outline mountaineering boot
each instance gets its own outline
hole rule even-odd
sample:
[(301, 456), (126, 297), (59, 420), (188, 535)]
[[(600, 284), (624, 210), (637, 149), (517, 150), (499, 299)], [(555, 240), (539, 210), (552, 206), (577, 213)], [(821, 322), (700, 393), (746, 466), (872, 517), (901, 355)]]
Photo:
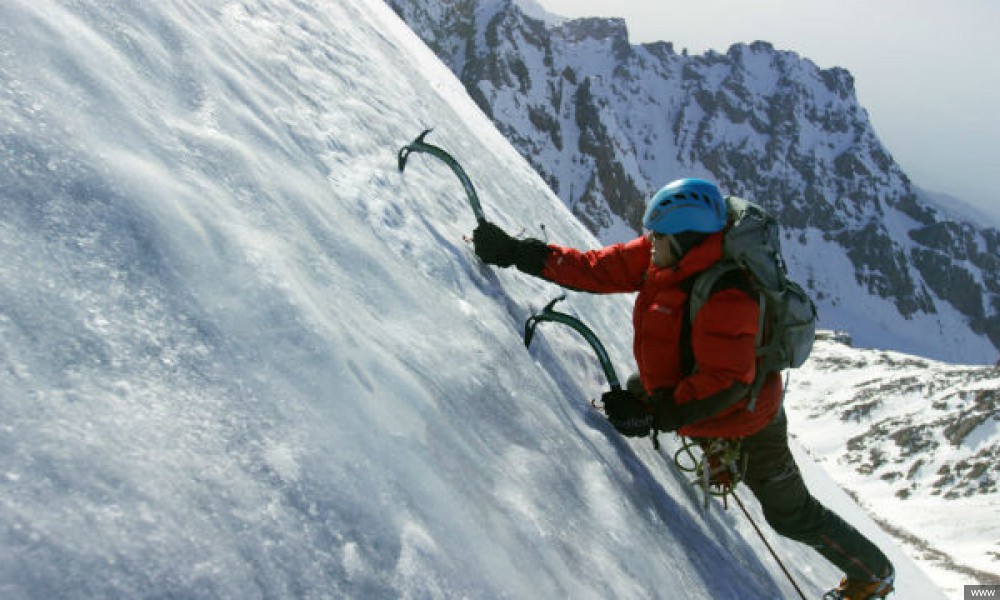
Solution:
[(894, 569), (889, 565), (885, 570), (883, 576), (875, 579), (856, 579), (844, 578), (836, 589), (831, 590), (823, 596), (823, 600), (868, 600), (885, 598), (893, 590), (894, 576)]

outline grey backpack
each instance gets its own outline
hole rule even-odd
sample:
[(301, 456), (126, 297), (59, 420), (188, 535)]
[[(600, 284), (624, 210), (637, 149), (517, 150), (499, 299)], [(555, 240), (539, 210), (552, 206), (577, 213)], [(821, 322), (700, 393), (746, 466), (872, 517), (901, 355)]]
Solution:
[(726, 199), (730, 226), (724, 235), (722, 260), (696, 277), (689, 296), (689, 322), (693, 324), (696, 315), (716, 287), (722, 277), (736, 270), (742, 271), (757, 294), (760, 308), (760, 321), (756, 343), (758, 362), (756, 376), (751, 388), (751, 400), (747, 410), (753, 410), (760, 390), (768, 373), (801, 366), (809, 356), (815, 339), (817, 313), (815, 305), (803, 288), (787, 278), (787, 268), (781, 254), (778, 222), (758, 205), (730, 195)]

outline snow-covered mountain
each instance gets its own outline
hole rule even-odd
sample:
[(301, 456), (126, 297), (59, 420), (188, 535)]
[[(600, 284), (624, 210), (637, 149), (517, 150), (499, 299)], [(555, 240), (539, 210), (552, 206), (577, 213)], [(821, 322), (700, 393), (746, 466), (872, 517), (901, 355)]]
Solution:
[[(541, 281), (480, 265), (463, 239), (475, 224), (458, 182), (440, 162), (414, 155), (404, 177), (397, 172), (396, 151), (426, 126), (437, 126), (431, 139), (458, 155), (478, 187), (489, 217), (509, 228), (543, 222), (552, 237), (581, 248), (598, 244), (472, 102), (459, 82), (386, 5), (377, 0), (263, 0), (248, 2), (8, 0), (0, 4), (0, 480), (0, 594), (1, 598), (655, 598), (785, 598), (795, 594), (742, 514), (714, 509), (704, 517), (687, 483), (647, 441), (624, 441), (587, 402), (607, 387), (588, 347), (571, 332), (546, 326), (528, 353), (519, 340), (524, 318), (560, 291)], [(899, 546), (795, 446), (815, 493), (885, 547), (897, 566), (900, 598), (939, 599), (944, 595)], [(629, 298), (573, 295), (565, 306), (598, 331), (622, 372), (629, 368)], [(840, 576), (811, 550), (771, 535), (770, 540), (806, 592), (815, 597)]]
[(993, 226), (938, 209), (917, 190), (877, 137), (864, 109), (857, 102), (852, 75), (842, 68), (821, 69), (807, 59), (764, 42), (733, 45), (726, 54), (687, 55), (666, 42), (632, 46), (623, 19), (559, 20), (517, 0), (388, 0), (391, 5), (458, 75), (478, 104), (588, 228), (606, 242), (636, 235), (646, 199), (667, 181), (683, 176), (705, 176), (720, 182), (724, 190), (759, 202), (781, 218), (791, 270), (817, 297), (824, 327), (851, 330), (857, 345), (895, 349), (940, 359), (983, 364), (996, 363), (1000, 341), (1000, 232)]
[(945, 580), (953, 579), (954, 594), (961, 594), (960, 581), (1000, 584), (1000, 495), (998, 491), (1000, 455), (1000, 367), (952, 365), (894, 352), (854, 349), (832, 336), (819, 344), (804, 368), (791, 374), (787, 406), (796, 435), (812, 457), (864, 506), (914, 554), (924, 557), (927, 567)]

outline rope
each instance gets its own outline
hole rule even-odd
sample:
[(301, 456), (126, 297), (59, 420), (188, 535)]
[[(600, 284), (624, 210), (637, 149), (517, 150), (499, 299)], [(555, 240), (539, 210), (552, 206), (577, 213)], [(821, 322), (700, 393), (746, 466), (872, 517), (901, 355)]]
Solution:
[(806, 596), (785, 566), (774, 549), (767, 540), (759, 527), (752, 518), (740, 499), (733, 490), (732, 495), (735, 501), (749, 521), (787, 578), (799, 595), (802, 600), (807, 600)]
[[(674, 455), (674, 463), (680, 471), (697, 474), (692, 483), (701, 487), (705, 497), (705, 507), (707, 511), (711, 496), (722, 497), (724, 508), (728, 508), (727, 497), (732, 497), (754, 529), (802, 600), (806, 600), (806, 596), (763, 533), (735, 492), (735, 488), (744, 476), (740, 466), (740, 445), (739, 440), (714, 439), (693, 440), (682, 436), (682, 446)], [(692, 451), (695, 446), (702, 450), (701, 458), (696, 457)], [(685, 464), (682, 458), (690, 462)]]

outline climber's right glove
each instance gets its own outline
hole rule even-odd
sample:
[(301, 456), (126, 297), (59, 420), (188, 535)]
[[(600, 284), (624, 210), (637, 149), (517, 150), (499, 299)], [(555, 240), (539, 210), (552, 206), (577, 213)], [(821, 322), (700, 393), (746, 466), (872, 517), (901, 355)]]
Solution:
[(473, 242), (476, 255), (484, 262), (504, 268), (514, 266), (523, 272), (537, 276), (541, 274), (550, 251), (549, 247), (543, 242), (534, 238), (522, 239), (517, 239), (510, 236), (500, 227), (488, 221), (484, 221), (473, 231)]

